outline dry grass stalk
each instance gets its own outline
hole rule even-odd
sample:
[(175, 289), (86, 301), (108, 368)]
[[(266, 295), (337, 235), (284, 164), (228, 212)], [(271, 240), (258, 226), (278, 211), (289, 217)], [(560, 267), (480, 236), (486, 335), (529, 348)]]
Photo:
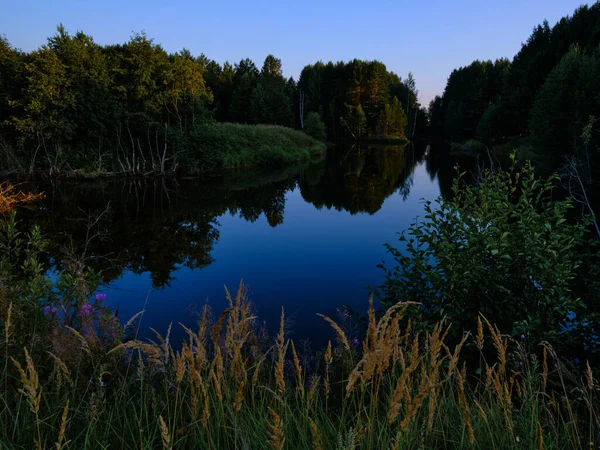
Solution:
[(305, 392), (304, 389), (304, 384), (302, 376), (302, 368), (296, 351), (295, 346), (293, 341), (291, 341), (292, 355), (297, 378), (297, 388), (300, 392), (303, 397)]
[(17, 391), (26, 397), (30, 408), (33, 413), (37, 415), (38, 414), (41, 401), (41, 387), (39, 384), (39, 378), (34, 365), (33, 361), (26, 348), (24, 350), (26, 361), (26, 369), (24, 370), (19, 362), (11, 357), (11, 358), (19, 373), (23, 387)]
[(258, 386), (260, 376), (260, 372), (262, 365), (264, 362), (270, 350), (269, 349), (266, 353), (261, 356), (260, 357), (257, 362), (255, 367), (252, 379), (252, 387), (255, 388)]
[(267, 422), (267, 426), (270, 446), (275, 450), (282, 450), (284, 446), (285, 442), (285, 438), (283, 432), (283, 428), (281, 419), (279, 415), (271, 408), (269, 408), (269, 412), (271, 416), (271, 420)]
[(538, 450), (544, 450), (543, 439), (543, 430), (541, 425), (539, 421), (537, 423), (537, 442)]
[(547, 384), (548, 376), (548, 369), (547, 354), (547, 350), (545, 346), (543, 348), (543, 360), (542, 364), (543, 370), (542, 375), (543, 387), (543, 391), (545, 392)]
[(61, 450), (67, 446), (70, 441), (65, 441), (65, 435), (67, 423), (69, 407), (69, 401), (68, 399), (62, 415), (58, 438), (56, 444), (56, 450)]
[(587, 386), (589, 390), (593, 390), (594, 387), (594, 383), (592, 371), (589, 362), (590, 361), (586, 361), (586, 378)]
[(313, 438), (313, 450), (323, 450), (323, 448), (321, 444), (321, 437), (319, 433), (318, 428), (314, 421), (309, 417), (308, 418), (312, 436)]
[[(395, 421), (399, 414), (401, 407), (403, 398), (406, 397), (407, 388), (410, 384), (411, 375), (418, 367), (421, 360), (418, 358), (414, 358), (408, 367), (403, 371), (396, 384), (392, 397), (391, 403), (388, 412), (388, 423), (391, 424)], [(410, 401), (408, 398), (406, 402)]]
[(331, 341), (328, 341), (328, 345), (325, 352), (324, 356), (325, 366), (326, 364), (325, 371), (324, 389), (326, 400), (328, 400), (330, 391), (329, 374), (329, 368), (333, 361), (333, 355)]
[(488, 423), (488, 419), (487, 415), (483, 409), (481, 405), (477, 400), (473, 399), (473, 400), (475, 404), (478, 409), (480, 417), (483, 419), (485, 423)]
[(139, 350), (145, 354), (146, 354), (148, 362), (152, 365), (158, 367), (163, 367), (162, 350), (154, 344), (150, 344), (139, 341), (130, 341), (114, 348), (111, 352), (116, 350), (120, 348), (124, 348), (128, 349)]
[(321, 317), (331, 325), (331, 326), (335, 331), (341, 344), (346, 350), (350, 350), (350, 345), (348, 340), (345, 334), (338, 324), (330, 318), (326, 316), (321, 314), (316, 314)]
[(481, 319), (481, 317), (478, 317), (477, 331), (476, 340), (476, 345), (479, 350), (482, 351), (484, 344), (484, 336), (483, 325)]
[(457, 372), (458, 394), (459, 399), (459, 403), (463, 411), (465, 421), (465, 425), (467, 429), (468, 436), (470, 444), (473, 445), (475, 441), (474, 433), (471, 422), (470, 411), (467, 401), (465, 393), (466, 371), (466, 364), (463, 364), (462, 370)]
[(278, 355), (277, 360), (275, 364), (275, 376), (277, 387), (280, 393), (284, 392), (285, 390), (284, 368), (285, 356), (287, 349), (287, 345), (285, 344), (284, 327), (285, 319), (283, 306), (280, 321), (280, 327), (276, 343)]
[(159, 416), (159, 423), (162, 441), (163, 446), (163, 450), (171, 450), (172, 448), (171, 437), (167, 426), (162, 416), (163, 415)]
[(318, 375), (313, 381), (310, 388), (308, 392), (307, 401), (307, 405), (310, 410), (311, 406), (315, 395), (318, 389), (318, 386), (320, 381), (320, 377)]
[(186, 370), (186, 359), (184, 355), (183, 350), (175, 353), (173, 360), (172, 365), (177, 383), (181, 383), (185, 374)]
[(460, 343), (456, 345), (454, 352), (450, 357), (447, 373), (448, 380), (452, 375), (457, 367), (458, 361), (462, 348), (470, 334), (469, 333), (465, 333)]
[(73, 384), (70, 371), (64, 362), (57, 356), (50, 352), (47, 353), (52, 357), (55, 362), (55, 371), (57, 375), (57, 379), (59, 387), (63, 385), (63, 380), (67, 382), (71, 387)]
[(215, 388), (215, 392), (218, 398), (221, 405), (222, 405), (223, 399), (222, 391), (220, 382), (215, 372), (211, 369), (209, 376), (212, 380)]
[(208, 423), (210, 416), (210, 409), (208, 392), (204, 384), (204, 383), (201, 385), (204, 397), (204, 403), (203, 414), (201, 420), (202, 425), (205, 430), (208, 430)]
[(145, 311), (140, 311), (130, 318), (126, 323), (124, 327), (124, 330), (128, 329), (129, 327), (133, 325), (133, 324), (137, 319), (139, 317), (143, 314), (144, 314)]
[(364, 344), (365, 350), (365, 354), (367, 349), (374, 349), (377, 339), (377, 327), (374, 310), (373, 303), (373, 297), (371, 294), (369, 301), (368, 316), (369, 322), (367, 330), (366, 339)]
[(212, 328), (211, 335), (211, 339), (215, 346), (219, 345), (218, 344), (219, 338), (223, 324), (228, 315), (232, 312), (232, 308), (228, 308), (221, 313), (218, 319)]
[(171, 360), (172, 349), (170, 345), (170, 336), (172, 327), (172, 323), (170, 323), (165, 337), (163, 339), (162, 335), (152, 328), (149, 329), (156, 335), (159, 342), (157, 343), (151, 340), (150, 339), (151, 344), (160, 349), (161, 353), (161, 358), (162, 366), (165, 367), (169, 364), (170, 358)]
[(421, 374), (421, 380), (417, 394), (413, 399), (407, 399), (407, 411), (405, 417), (400, 424), (402, 431), (406, 431), (408, 428), (413, 418), (416, 416), (429, 392), (431, 387), (429, 377), (425, 371), (424, 365)]
[(91, 350), (87, 341), (84, 336), (83, 336), (76, 330), (68, 326), (65, 326), (65, 328), (72, 332), (80, 342), (81, 344), (81, 348), (89, 355), (91, 354)]
[(356, 384), (361, 378), (361, 367), (365, 361), (361, 359), (356, 365), (350, 374), (346, 388), (346, 398), (348, 398), (354, 389)]
[(244, 376), (239, 384), (238, 388), (236, 392), (235, 400), (234, 405), (234, 409), (237, 414), (240, 410), (242, 405), (244, 388), (246, 383), (246, 377)]
[(505, 374), (506, 364), (506, 357), (508, 344), (506, 339), (503, 338), (499, 330), (496, 326), (492, 326), (486, 317), (482, 315), (482, 316), (488, 327), (492, 336), (492, 339), (497, 352), (499, 364), (499, 373), (501, 376)]
[[(376, 375), (380, 381), (391, 364), (400, 361), (404, 370), (406, 362), (400, 346), (402, 342), (406, 342), (408, 331), (403, 336), (400, 329), (400, 321), (409, 306), (418, 303), (410, 302), (398, 303), (387, 310), (381, 320), (377, 324), (373, 308), (373, 302), (371, 297), (369, 304), (369, 323), (367, 331), (367, 337), (363, 345), (363, 357), (351, 372), (346, 389), (346, 397), (348, 397), (360, 379), (362, 388)], [(417, 339), (417, 346), (412, 356), (414, 361), (418, 356), (418, 336)], [(375, 389), (379, 388), (380, 383), (374, 381)], [(377, 396), (377, 391), (372, 394)]]
[(12, 301), (9, 305), (5, 322), (5, 344), (8, 348), (9, 339), (10, 337), (10, 333), (12, 314), (12, 310), (13, 306)]

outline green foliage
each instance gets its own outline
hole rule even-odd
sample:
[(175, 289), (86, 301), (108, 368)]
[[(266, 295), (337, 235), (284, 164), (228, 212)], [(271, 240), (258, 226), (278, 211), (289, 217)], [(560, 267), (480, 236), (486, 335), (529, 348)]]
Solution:
[[(600, 59), (597, 53), (589, 54), (583, 54), (577, 47), (573, 47), (561, 60), (557, 66), (552, 70), (539, 90), (531, 112), (530, 127), (538, 145), (557, 160), (568, 149), (572, 150), (583, 144), (581, 139), (583, 129), (590, 116), (595, 117), (600, 114), (600, 99), (597, 82), (600, 75)], [(587, 146), (592, 142), (592, 126), (588, 131)]]
[[(81, 31), (71, 36), (61, 24), (45, 46), (29, 54), (16, 52), (3, 37), (0, 41), (0, 147), (3, 156), (0, 169), (28, 172), (30, 176), (41, 170), (55, 177), (66, 171), (78, 170), (93, 173), (118, 172), (134, 175), (156, 173), (174, 173), (184, 165), (203, 168), (220, 166), (223, 160), (210, 151), (199, 151), (190, 146), (198, 134), (197, 128), (212, 122), (212, 114), (217, 120), (256, 124), (294, 125), (292, 105), (296, 95), (295, 84), (283, 78), (280, 60), (269, 54), (260, 73), (251, 60), (245, 58), (233, 67), (228, 62), (222, 66), (202, 56), (196, 58), (186, 49), (170, 54), (143, 33), (133, 35), (127, 43), (102, 47)], [(251, 158), (240, 156), (239, 160), (266, 161), (286, 161), (284, 143), (279, 143), (277, 151), (272, 151), (272, 143), (252, 144), (269, 147), (272, 157)], [(203, 152), (207, 158), (206, 162), (195, 160)]]
[(399, 138), (405, 136), (405, 130), (407, 126), (407, 119), (403, 109), (397, 97), (394, 97), (390, 104), (386, 105), (384, 113), (384, 126), (383, 137), (390, 137)]
[(207, 124), (196, 127), (188, 137), (187, 147), (194, 149), (189, 154), (187, 160), (181, 164), (186, 172), (197, 173), (215, 170), (261, 165), (270, 165), (279, 166), (291, 162), (309, 158), (313, 155), (322, 154), (326, 149), (325, 145), (302, 132), (279, 126), (271, 126), (263, 125), (255, 126), (223, 123), (225, 124)]
[(319, 141), (325, 141), (327, 136), (326, 128), (320, 117), (318, 113), (314, 112), (310, 112), (307, 116), (305, 120), (305, 127), (304, 129), (305, 133)]
[(425, 218), (416, 221), (399, 239), (407, 245), (403, 250), (387, 245), (396, 265), (385, 269), (385, 283), (377, 290), (384, 304), (389, 305), (399, 301), (422, 301), (424, 313), (434, 318), (446, 317), (451, 322), (459, 325), (457, 330), (472, 329), (480, 312), (492, 319), (502, 330), (516, 336), (526, 333), (540, 339), (559, 341), (559, 324), (568, 312), (581, 307), (582, 303), (571, 292), (580, 262), (577, 248), (584, 234), (585, 224), (567, 222), (567, 214), (572, 205), (570, 200), (556, 200), (552, 198), (557, 182), (556, 175), (544, 180), (536, 179), (532, 167), (528, 164), (520, 171), (513, 169), (507, 172), (486, 172), (479, 186), (460, 186), (460, 177), (454, 181), (453, 198), (437, 200), (437, 206), (427, 201)]
[[(593, 4), (580, 6), (572, 15), (563, 18), (551, 27), (546, 20), (537, 26), (510, 63), (503, 59), (494, 63), (475, 61), (471, 65), (453, 71), (449, 78), (443, 95), (440, 100), (430, 106), (429, 115), (433, 132), (453, 141), (460, 142), (475, 136), (488, 144), (502, 145), (509, 141), (531, 135), (535, 159), (542, 160), (552, 169), (561, 167), (565, 155), (570, 156), (581, 151), (583, 145), (580, 138), (581, 131), (590, 116), (600, 117), (599, 93), (597, 80), (600, 75), (600, 65), (598, 61), (598, 46), (600, 42), (600, 1)], [(586, 161), (587, 166), (596, 164), (597, 156), (587, 153)], [(599, 143), (595, 136), (593, 148)]]
[[(407, 123), (414, 124), (415, 116), (424, 115), (417, 101), (417, 92), (414, 80), (411, 75), (405, 80), (401, 80), (396, 74), (387, 71), (386, 66), (378, 61), (364, 61), (355, 59), (349, 62), (327, 63), (318, 63), (304, 67), (298, 83), (298, 88), (304, 95), (306, 112), (318, 112), (326, 127), (331, 138), (352, 137), (357, 139), (401, 137), (406, 135)], [(398, 109), (403, 109), (402, 104), (406, 107), (403, 120)], [(419, 122), (418, 131), (422, 131), (422, 122)], [(394, 104), (395, 97), (400, 104)], [(391, 121), (392, 129), (388, 130)]]

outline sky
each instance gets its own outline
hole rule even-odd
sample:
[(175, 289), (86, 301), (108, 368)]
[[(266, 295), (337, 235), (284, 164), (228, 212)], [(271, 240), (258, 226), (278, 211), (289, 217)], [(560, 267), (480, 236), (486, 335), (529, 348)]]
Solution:
[(283, 0), (170, 0), (0, 0), (0, 34), (4, 34), (13, 46), (28, 52), (37, 48), (55, 33), (57, 24), (62, 23), (70, 33), (82, 30), (100, 44), (124, 43), (135, 32), (143, 31), (170, 52), (187, 48), (197, 55), (201, 53), (221, 63), (249, 57), (260, 67), (268, 53), (282, 59), (284, 76), (297, 78), (305, 65), (321, 60), (325, 62), (357, 59), (378, 60), (404, 79), (412, 71), (416, 81), (420, 102), (426, 106), (435, 95), (441, 95), (452, 70), (478, 59), (512, 58), (537, 24), (547, 19), (552, 26), (563, 16), (571, 15), (579, 5), (594, 3), (576, 0), (306, 0), (302, 2)]

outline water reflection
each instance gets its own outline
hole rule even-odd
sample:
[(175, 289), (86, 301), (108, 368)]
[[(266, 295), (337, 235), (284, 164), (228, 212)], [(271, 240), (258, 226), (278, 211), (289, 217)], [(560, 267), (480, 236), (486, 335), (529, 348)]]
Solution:
[(315, 169), (316, 173), (309, 173), (298, 183), (304, 199), (319, 208), (325, 207), (340, 210), (345, 210), (353, 214), (365, 212), (371, 214), (379, 211), (385, 199), (398, 190), (405, 200), (410, 192), (412, 181), (411, 175), (416, 161), (413, 149), (409, 147), (400, 147), (388, 146), (376, 148), (370, 147), (363, 148), (358, 146), (345, 149), (335, 149), (329, 153), (326, 163)]
[(108, 283), (118, 278), (126, 271), (136, 274), (148, 273), (155, 289), (170, 286), (175, 271), (183, 267), (194, 269), (204, 268), (213, 262), (213, 251), (220, 238), (219, 218), (229, 215), (238, 216), (251, 224), (264, 215), (272, 228), (284, 223), (287, 194), (299, 188), (303, 200), (320, 209), (324, 207), (353, 214), (366, 213), (372, 215), (378, 212), (387, 198), (396, 192), (406, 201), (414, 181), (414, 167), (424, 159), (432, 181), (439, 175), (440, 165), (425, 145), (415, 147), (392, 147), (358, 146), (332, 149), (324, 160), (307, 162), (278, 171), (246, 170), (217, 177), (184, 180), (162, 179), (135, 179), (86, 182), (59, 182), (37, 186), (47, 194), (43, 210), (24, 213), (24, 220), (38, 223), (51, 242), (51, 262), (59, 269), (61, 256), (66, 250), (77, 255), (96, 255), (89, 263), (101, 273), (104, 281)]

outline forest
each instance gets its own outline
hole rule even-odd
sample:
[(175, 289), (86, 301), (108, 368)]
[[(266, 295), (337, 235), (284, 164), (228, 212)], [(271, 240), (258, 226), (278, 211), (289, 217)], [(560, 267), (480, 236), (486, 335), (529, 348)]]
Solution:
[(430, 103), (428, 111), (432, 133), (451, 142), (466, 143), (466, 147), (481, 148), (481, 143), (489, 149), (496, 149), (505, 154), (517, 148), (520, 158), (535, 160), (538, 166), (551, 170), (561, 170), (569, 174), (575, 173), (590, 183), (600, 168), (597, 148), (599, 143), (597, 120), (600, 115), (600, 100), (598, 80), (600, 76), (600, 2), (589, 6), (581, 6), (570, 16), (565, 17), (552, 26), (546, 21), (534, 28), (532, 33), (512, 60), (476, 61), (465, 67), (458, 68), (450, 74), (444, 92)]
[[(318, 141), (346, 139), (389, 139), (402, 142), (424, 128), (427, 118), (418, 103), (415, 81), (411, 74), (404, 81), (378, 61), (320, 62), (305, 67), (298, 81), (283, 76), (281, 60), (269, 54), (260, 68), (248, 57), (235, 64), (221, 64), (203, 55), (195, 56), (187, 49), (171, 54), (143, 33), (134, 34), (127, 43), (102, 46), (95, 43), (92, 37), (80, 31), (72, 35), (61, 25), (45, 45), (29, 53), (13, 48), (6, 37), (0, 38), (0, 138), (1, 170), (31, 175), (40, 172), (54, 176), (78, 170), (90, 172), (118, 172), (128, 174), (196, 173), (241, 166), (284, 163), (305, 158), (324, 149)], [(221, 126), (226, 122), (248, 125), (266, 125), (262, 128)], [(282, 127), (305, 131), (309, 139)]]

